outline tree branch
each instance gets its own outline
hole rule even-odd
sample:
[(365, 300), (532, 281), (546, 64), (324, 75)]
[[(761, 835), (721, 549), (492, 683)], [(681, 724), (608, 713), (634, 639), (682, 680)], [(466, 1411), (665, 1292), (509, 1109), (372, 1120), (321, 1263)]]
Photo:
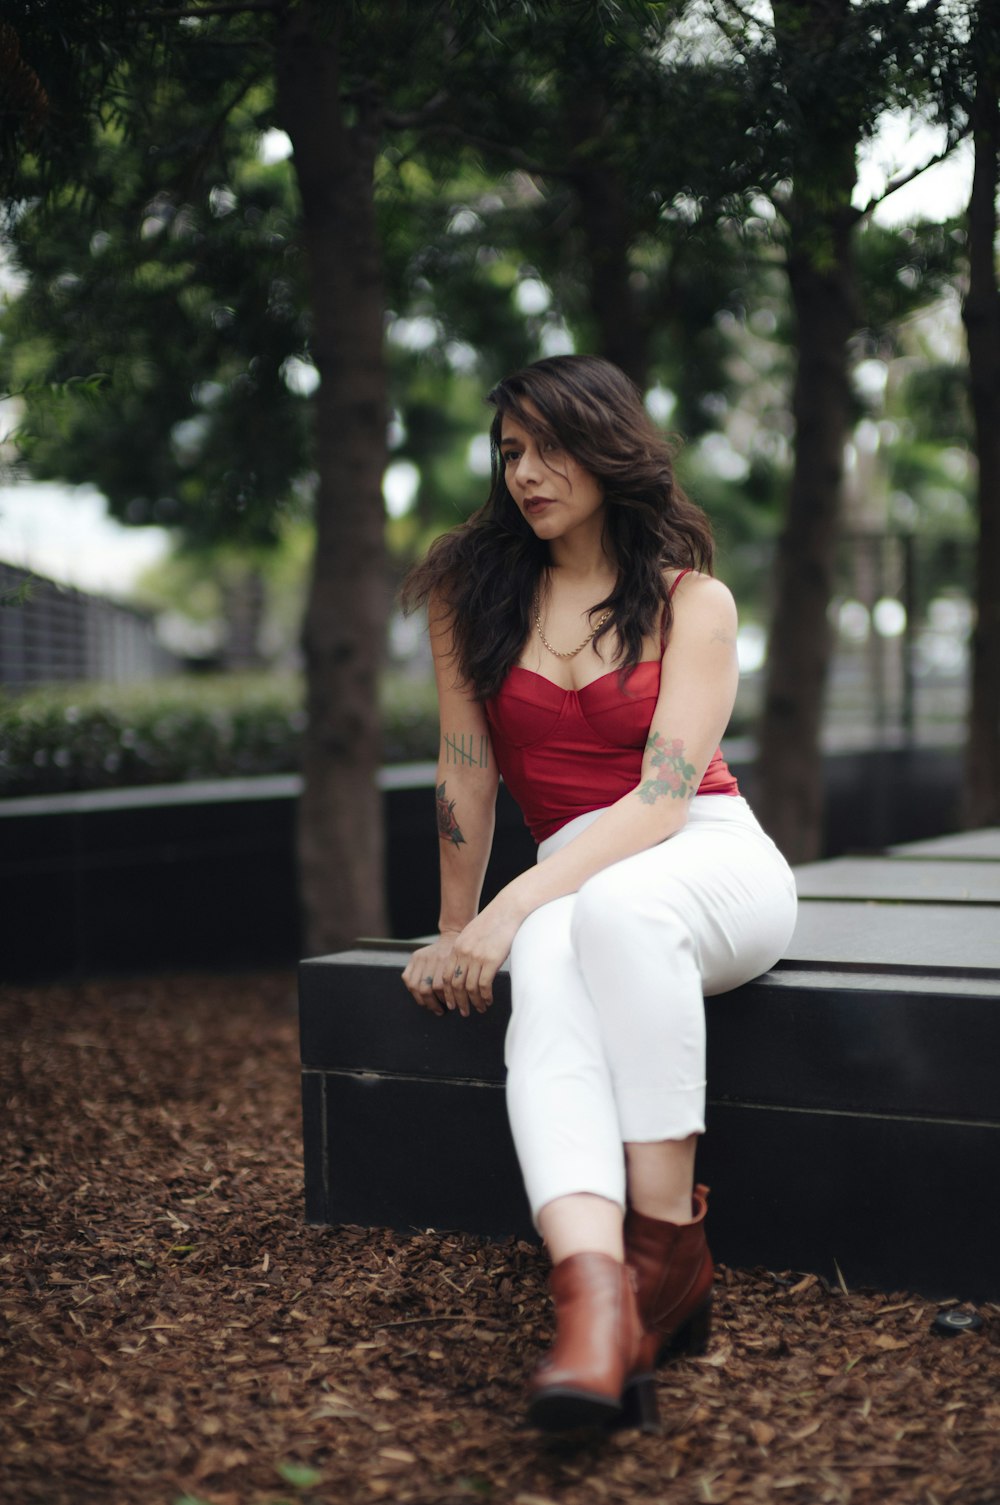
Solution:
[(970, 134), (971, 126), (967, 124), (959, 134), (946, 144), (942, 151), (921, 165), (899, 175), (888, 183), (880, 195), (873, 196), (864, 207), (855, 211), (854, 216), (855, 223), (867, 218), (891, 195), (917, 178), (930, 168), (947, 159), (958, 144)]
[(235, 15), (254, 12), (274, 13), (283, 8), (284, 0), (231, 0), (231, 3), (217, 3), (196, 7), (186, 7), (170, 9), (150, 9), (142, 12), (140, 19), (147, 20), (194, 19), (219, 15)]
[[(419, 109), (403, 113), (395, 112), (385, 112), (383, 118), (387, 127), (394, 129), (420, 128), (428, 124), (449, 100), (450, 96), (446, 91), (441, 90)], [(347, 94), (346, 98), (352, 98)]]
[[(941, 0), (925, 0), (925, 3), (912, 13), (919, 19), (927, 15), (934, 15), (941, 9)], [(906, 0), (902, 0), (902, 9), (906, 10), (910, 9)]]
[[(573, 181), (579, 177), (578, 169), (555, 166), (538, 162), (516, 147), (468, 132), (459, 126), (445, 123), (436, 124), (432, 123), (424, 128), (429, 135), (443, 135), (458, 138), (461, 143), (504, 157), (530, 175)], [(392, 117), (386, 116), (386, 124), (392, 123)]]
[[(753, 14), (752, 9), (739, 3), (739, 0), (713, 0), (712, 9), (716, 23), (729, 39), (738, 34), (745, 35), (752, 25), (764, 30), (765, 26), (758, 15)], [(735, 13), (736, 21), (724, 17), (720, 12), (727, 10)]]

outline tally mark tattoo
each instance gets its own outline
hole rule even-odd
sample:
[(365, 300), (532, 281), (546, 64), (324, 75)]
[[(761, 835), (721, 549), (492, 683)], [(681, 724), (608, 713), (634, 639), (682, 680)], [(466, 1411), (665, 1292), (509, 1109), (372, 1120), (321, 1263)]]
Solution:
[(469, 734), (444, 732), (442, 738), (445, 762), (461, 766), (489, 767), (490, 742), (488, 736), (481, 734)]
[(652, 806), (660, 796), (668, 795), (676, 799), (692, 798), (696, 791), (693, 782), (696, 770), (684, 757), (684, 741), (677, 739), (668, 741), (658, 733), (650, 733), (647, 744), (647, 751), (651, 751), (651, 760), (655, 771), (653, 777), (645, 781), (638, 789), (639, 799)]
[(436, 801), (437, 823), (439, 837), (455, 845), (465, 844), (465, 839), (455, 818), (454, 811), (456, 801), (447, 799), (446, 792), (446, 785), (443, 781), (436, 789)]

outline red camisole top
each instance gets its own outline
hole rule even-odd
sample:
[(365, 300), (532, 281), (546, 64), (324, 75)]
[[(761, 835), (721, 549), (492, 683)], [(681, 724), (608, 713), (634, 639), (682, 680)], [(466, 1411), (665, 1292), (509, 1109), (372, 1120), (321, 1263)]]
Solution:
[[(519, 666), (512, 668), (496, 695), (484, 703), (499, 771), (516, 801), (536, 842), (542, 841), (578, 815), (609, 806), (639, 784), (644, 751), (660, 689), (660, 659), (638, 662), (620, 688), (618, 670), (612, 670), (578, 690), (565, 690), (546, 677)], [(718, 750), (714, 753), (697, 793), (738, 795), (738, 784)]]

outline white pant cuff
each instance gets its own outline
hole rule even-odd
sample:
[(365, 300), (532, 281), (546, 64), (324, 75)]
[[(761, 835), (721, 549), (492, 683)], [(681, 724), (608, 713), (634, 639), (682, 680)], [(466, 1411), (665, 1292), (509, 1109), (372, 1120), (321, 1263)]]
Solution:
[(550, 1203), (565, 1196), (585, 1194), (600, 1197), (618, 1206), (624, 1215), (626, 1201), (624, 1167), (621, 1176), (615, 1179), (614, 1185), (594, 1175), (593, 1171), (583, 1171), (576, 1177), (562, 1175), (557, 1182), (553, 1180), (546, 1184), (539, 1183), (526, 1188), (531, 1209), (532, 1220), (537, 1230), (539, 1213)]
[(641, 1143), (684, 1140), (691, 1135), (704, 1133), (705, 1082), (689, 1088), (667, 1091), (661, 1088), (637, 1089), (618, 1089), (618, 1111), (622, 1138), (624, 1143)]

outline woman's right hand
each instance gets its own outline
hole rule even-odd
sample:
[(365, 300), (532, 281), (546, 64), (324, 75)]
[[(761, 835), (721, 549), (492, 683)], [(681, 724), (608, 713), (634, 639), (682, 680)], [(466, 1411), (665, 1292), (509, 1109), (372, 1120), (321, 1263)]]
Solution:
[(443, 985), (444, 972), (453, 952), (455, 942), (461, 931), (452, 930), (442, 932), (434, 942), (415, 951), (402, 974), (403, 982), (418, 1004), (437, 1015), (443, 1015), (446, 1007)]

